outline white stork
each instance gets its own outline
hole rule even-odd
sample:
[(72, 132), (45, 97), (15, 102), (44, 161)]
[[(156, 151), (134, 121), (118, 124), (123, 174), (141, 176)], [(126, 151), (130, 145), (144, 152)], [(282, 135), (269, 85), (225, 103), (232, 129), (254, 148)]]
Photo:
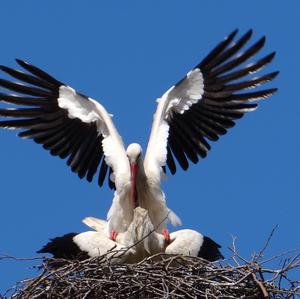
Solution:
[(50, 240), (38, 253), (48, 253), (52, 254), (54, 258), (77, 259), (85, 259), (91, 257), (97, 257), (106, 254), (108, 258), (112, 258), (112, 262), (131, 263), (135, 263), (140, 261), (149, 256), (162, 251), (165, 241), (163, 234), (158, 237), (153, 225), (148, 215), (147, 210), (138, 207), (133, 210), (133, 219), (127, 230), (115, 236), (115, 240), (111, 240), (107, 235), (108, 225), (106, 221), (92, 217), (88, 217), (82, 220), (87, 225), (96, 231), (89, 231), (81, 233), (70, 233)]
[[(51, 239), (44, 247), (36, 253), (48, 253), (52, 254), (54, 258), (73, 259), (80, 259), (78, 260), (86, 259), (92, 257), (97, 257), (108, 253), (108, 257), (114, 262), (121, 263), (127, 262), (130, 257), (135, 255), (134, 249), (129, 249), (125, 246), (119, 243), (118, 239), (114, 240), (109, 239), (104, 233), (97, 232), (93, 231), (87, 231), (79, 234), (75, 233), (69, 233), (62, 236)], [(122, 236), (122, 233), (118, 234)]]
[(97, 257), (106, 254), (114, 262), (122, 263), (130, 261), (131, 256), (135, 256), (135, 250), (124, 245), (123, 246), (124, 240), (129, 239), (126, 235), (130, 236), (131, 230), (118, 234), (114, 241), (108, 238), (104, 225), (101, 230), (93, 231), (89, 231), (81, 233), (69, 233), (62, 236), (51, 239), (45, 246), (36, 253), (48, 253), (52, 254), (54, 258), (75, 259), (86, 259), (92, 257)]
[(252, 29), (235, 41), (236, 29), (211, 51), (207, 57), (187, 74), (184, 78), (167, 90), (165, 94), (157, 100), (157, 109), (155, 113), (148, 146), (143, 160), (141, 147), (137, 144), (132, 144), (126, 149), (112, 121), (112, 117), (100, 103), (79, 93), (69, 86), (55, 79), (40, 69), (26, 62), (17, 59), (17, 63), (28, 72), (24, 72), (1, 65), (1, 70), (24, 83), (21, 83), (0, 79), (0, 86), (18, 93), (16, 94), (0, 93), (0, 101), (17, 105), (14, 109), (0, 109), (0, 116), (14, 118), (10, 120), (0, 120), (0, 127), (11, 129), (23, 129), (19, 136), (23, 138), (30, 138), (39, 143), (53, 155), (68, 159), (67, 163), (73, 172), (77, 173), (79, 177), (92, 181), (98, 170), (98, 183), (101, 187), (107, 177), (111, 187), (116, 189), (112, 205), (108, 215), (111, 238), (115, 240), (116, 234), (127, 230), (133, 218), (133, 207), (140, 206), (148, 210), (151, 221), (159, 233), (164, 232), (166, 239), (170, 238), (166, 229), (167, 220), (174, 225), (181, 223), (179, 218), (167, 208), (164, 194), (161, 188), (161, 180), (168, 166), (171, 174), (175, 174), (177, 167), (187, 170), (190, 162), (195, 163), (205, 157), (210, 149), (209, 141), (215, 141), (235, 124), (235, 120), (240, 118), (247, 112), (255, 110), (257, 105), (256, 101), (267, 98), (275, 92), (276, 88), (252, 91), (244, 91), (261, 85), (274, 79), (279, 72), (274, 72), (255, 77), (252, 74), (258, 71), (271, 62), (275, 55), (275, 51), (247, 65), (243, 64), (260, 51), (265, 42), (265, 36), (243, 51), (252, 34)]
[(163, 234), (157, 233), (148, 215), (148, 211), (140, 207), (136, 207), (133, 212), (133, 220), (126, 231), (117, 235), (115, 241), (107, 237), (108, 222), (92, 217), (83, 218), (84, 223), (95, 230), (78, 234), (74, 233), (70, 233), (53, 239), (41, 249), (37, 253), (51, 253), (55, 258), (78, 259), (83, 259), (91, 257), (97, 257), (106, 254), (112, 258), (112, 262), (127, 263), (134, 263), (139, 262), (145, 258), (158, 253), (162, 253), (200, 257), (210, 261), (215, 261), (224, 258), (219, 250), (220, 246), (208, 237), (204, 236), (196, 231), (188, 229), (181, 230), (171, 233), (167, 239)]
[[(163, 253), (189, 256), (200, 257), (209, 261), (215, 261), (224, 258), (219, 249), (221, 246), (207, 236), (205, 236), (194, 230), (188, 229), (184, 229), (170, 233), (168, 238), (164, 235), (156, 232), (146, 210), (139, 207), (134, 209), (134, 219), (135, 224), (133, 226), (137, 228), (137, 234), (127, 234), (126, 237), (131, 236), (131, 241), (129, 241), (125, 238), (118, 239), (121, 244), (131, 245), (137, 244), (135, 256), (135, 262), (137, 262), (148, 256), (158, 253)], [(97, 218), (91, 217), (87, 217), (82, 221), (87, 225), (97, 231), (101, 232), (106, 229), (107, 222)]]
[[(224, 258), (220, 251), (221, 246), (210, 238), (201, 234), (194, 230), (188, 229), (184, 229), (170, 233), (168, 238), (165, 234), (157, 233), (147, 213), (147, 211), (139, 207), (134, 209), (134, 215), (140, 215), (138, 216), (134, 216), (135, 219), (142, 219), (142, 228), (139, 224), (134, 226), (138, 228), (138, 232), (133, 239), (133, 244), (137, 244), (138, 249), (135, 248), (136, 252), (134, 256), (135, 262), (139, 262), (144, 258), (158, 253), (162, 253), (180, 255), (199, 257), (211, 261), (219, 260)], [(93, 217), (87, 217), (82, 221), (87, 225), (97, 231), (102, 231), (103, 229), (104, 221)], [(124, 238), (118, 242), (129, 245)]]
[[(133, 220), (125, 233), (121, 233), (117, 234), (116, 239), (120, 244), (133, 248), (134, 252), (127, 261), (132, 262), (138, 262), (149, 256), (153, 255), (157, 253), (163, 252), (168, 241), (165, 239), (164, 235), (156, 232), (153, 223), (152, 223), (147, 210), (140, 207), (133, 208)], [(91, 217), (86, 217), (83, 221), (85, 224), (94, 229), (98, 232), (102, 232), (107, 230), (109, 226), (107, 222), (97, 218)]]
[(216, 261), (224, 258), (219, 249), (222, 247), (210, 238), (206, 236), (204, 236), (198, 232), (194, 230), (186, 229), (181, 230), (170, 233), (170, 238), (166, 239), (164, 236), (166, 247), (164, 252), (168, 254), (172, 254), (199, 257), (209, 261)]

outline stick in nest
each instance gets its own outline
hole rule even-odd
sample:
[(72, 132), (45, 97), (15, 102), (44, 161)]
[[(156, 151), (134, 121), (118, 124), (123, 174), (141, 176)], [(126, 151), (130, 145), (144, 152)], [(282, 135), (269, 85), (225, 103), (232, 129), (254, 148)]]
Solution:
[[(236, 264), (237, 256), (233, 255), (229, 261), (220, 263), (211, 263), (196, 257), (175, 256), (161, 253), (145, 259), (137, 264), (112, 264), (108, 257), (103, 256), (82, 261), (66, 261), (63, 267), (56, 269), (49, 268), (46, 260), (41, 266), (41, 274), (29, 280), (19, 282), (15, 288), (9, 291), (14, 299), (39, 298), (158, 298), (295, 298), (299, 296), (300, 282), (287, 278), (291, 269), (300, 269), (300, 252), (292, 257), (286, 256), (287, 262), (279, 269), (268, 268), (265, 261), (250, 260), (245, 263)], [(174, 260), (181, 267), (171, 267)], [(283, 259), (279, 254), (275, 259)]]

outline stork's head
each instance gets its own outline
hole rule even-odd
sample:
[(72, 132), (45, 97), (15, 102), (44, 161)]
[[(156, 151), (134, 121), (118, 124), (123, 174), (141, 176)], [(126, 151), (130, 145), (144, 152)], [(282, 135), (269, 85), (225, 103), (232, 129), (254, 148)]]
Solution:
[(127, 148), (126, 153), (129, 160), (130, 164), (135, 163), (136, 165), (139, 161), (141, 157), (142, 153), (142, 149), (140, 145), (136, 143), (131, 143)]

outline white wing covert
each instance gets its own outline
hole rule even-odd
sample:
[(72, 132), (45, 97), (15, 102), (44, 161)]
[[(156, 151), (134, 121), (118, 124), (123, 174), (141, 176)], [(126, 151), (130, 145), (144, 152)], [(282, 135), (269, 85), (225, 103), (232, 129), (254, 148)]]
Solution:
[(107, 221), (93, 217), (86, 217), (81, 221), (89, 227), (94, 229), (95, 231), (102, 232), (107, 232), (107, 225), (108, 225)]
[(226, 134), (228, 129), (235, 125), (235, 120), (240, 118), (247, 112), (255, 110), (257, 105), (254, 101), (265, 99), (272, 95), (278, 89), (274, 88), (242, 93), (241, 91), (257, 87), (272, 80), (277, 76), (278, 72), (273, 72), (255, 78), (251, 75), (260, 70), (274, 59), (275, 52), (247, 65), (243, 63), (260, 51), (266, 41), (264, 37), (244, 51), (239, 51), (247, 43), (252, 35), (252, 30), (250, 30), (235, 42), (233, 42), (237, 29), (212, 50), (208, 56), (175, 85), (170, 88), (162, 97), (157, 100), (158, 104), (155, 114), (145, 158), (145, 169), (147, 176), (153, 180), (160, 178), (167, 165), (172, 175), (176, 173), (175, 159), (183, 170), (187, 170), (190, 162), (197, 163), (199, 158), (205, 158), (211, 147), (208, 141), (217, 141), (221, 135)]
[[(0, 116), (14, 119), (12, 120), (0, 120), (0, 127), (11, 129), (24, 129), (17, 135), (22, 138), (30, 138), (41, 145), (53, 155), (63, 159), (68, 158), (67, 163), (73, 172), (77, 173), (79, 177), (92, 181), (98, 170), (98, 185), (102, 186), (106, 177), (109, 177), (109, 184), (112, 189), (115, 184), (124, 185), (130, 180), (122, 174), (129, 173), (129, 166), (122, 140), (112, 123), (111, 116), (102, 105), (92, 99), (77, 92), (72, 88), (62, 83), (40, 69), (26, 62), (16, 59), (17, 63), (28, 72), (24, 72), (0, 65), (0, 69), (4, 72), (22, 82), (22, 83), (0, 79), (0, 87), (16, 92), (17, 94), (0, 93), (0, 102), (16, 105), (18, 107), (0, 109)], [(110, 181), (110, 173), (114, 171), (115, 182)]]

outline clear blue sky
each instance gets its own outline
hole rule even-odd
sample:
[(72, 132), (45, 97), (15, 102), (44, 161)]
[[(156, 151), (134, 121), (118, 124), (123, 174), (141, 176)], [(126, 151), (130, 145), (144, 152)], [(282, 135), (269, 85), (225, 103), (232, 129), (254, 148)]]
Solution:
[[(268, 87), (278, 87), (280, 91), (269, 100), (262, 102), (260, 108), (239, 121), (236, 127), (214, 144), (208, 157), (186, 172), (180, 171), (164, 185), (169, 206), (182, 218), (184, 228), (195, 229), (213, 238), (223, 246), (223, 254), (230, 257), (231, 234), (238, 237), (237, 243), (241, 254), (248, 257), (255, 251), (259, 250), (273, 227), (278, 224), (278, 229), (267, 252), (268, 256), (300, 247), (299, 221), (300, 201), (299, 181), (300, 177), (299, 158), (300, 149), (299, 126), (300, 100), (299, 96), (300, 6), (299, 1), (195, 1), (159, 0), (147, 1), (31, 1), (17, 1), (11, 0), (1, 4), (1, 47), (0, 64), (15, 67), (14, 57), (24, 59), (44, 69), (65, 83), (98, 100), (113, 114), (115, 123), (126, 144), (139, 141), (144, 147), (147, 142), (153, 113), (156, 107), (155, 100), (194, 66), (221, 40), (236, 27), (243, 33), (250, 28), (254, 29), (254, 40), (266, 34), (267, 40), (264, 55), (276, 49), (277, 57), (269, 67), (269, 71), (280, 70), (282, 74)], [(23, 257), (32, 257), (48, 239), (71, 231), (80, 232), (87, 230), (80, 220), (86, 216), (104, 218), (112, 198), (112, 192), (106, 187), (101, 189), (94, 183), (79, 180), (66, 166), (64, 161), (52, 157), (35, 142), (18, 139), (15, 132), (0, 130), (0, 180), (1, 184), (0, 253)], [(35, 275), (35, 270), (27, 270), (28, 264), (0, 261), (0, 292), (21, 279)]]

